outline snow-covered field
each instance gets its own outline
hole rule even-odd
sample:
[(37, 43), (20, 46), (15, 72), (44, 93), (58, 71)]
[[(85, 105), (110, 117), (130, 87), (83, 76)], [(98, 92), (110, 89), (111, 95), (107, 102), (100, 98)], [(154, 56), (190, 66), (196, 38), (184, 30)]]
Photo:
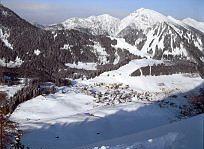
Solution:
[(6, 85), (0, 85), (0, 91), (5, 92), (7, 94), (8, 98), (14, 96), (17, 91), (23, 88), (24, 85), (22, 84), (18, 84), (20, 85), (14, 85), (10, 86)]
[(90, 70), (98, 70), (96, 69), (97, 65), (96, 63), (86, 63), (78, 62), (78, 64), (74, 63), (73, 64), (71, 63), (66, 63), (65, 66), (67, 66), (71, 68), (81, 69)]
[[(185, 77), (185, 75), (179, 74), (174, 75), (170, 76), (149, 76), (131, 77), (130, 74), (136, 70), (140, 68), (148, 65), (151, 66), (154, 64), (159, 64), (163, 62), (164, 61), (159, 60), (147, 59), (143, 59), (139, 60), (134, 60), (116, 70), (108, 72), (106, 72), (97, 77), (93, 79), (82, 81), (82, 83), (87, 84), (94, 84), (95, 82), (99, 83), (104, 83), (108, 84), (113, 83), (122, 83), (131, 86), (129, 87), (136, 90), (149, 91), (163, 91), (164, 89), (168, 89), (168, 90), (172, 89), (176, 89), (176, 88), (185, 92), (186, 91), (190, 90), (198, 86), (204, 82), (200, 77)], [(159, 85), (157, 85), (161, 83), (165, 85), (162, 87)]]
[[(183, 95), (190, 96), (196, 94), (200, 87), (204, 82), (199, 76), (195, 75), (180, 74), (168, 76), (149, 76), (131, 77), (130, 74), (137, 69), (143, 66), (162, 63), (162, 61), (142, 59), (144, 60), (134, 60), (117, 70), (106, 72), (95, 78), (88, 80), (76, 80), (76, 84), (71, 87), (62, 87), (58, 88), (58, 93), (46, 96), (39, 96), (18, 106), (14, 113), (11, 115), (11, 119), (19, 123), (20, 127), (24, 130), (23, 143), (34, 149), (62, 149), (82, 147), (83, 148), (92, 148), (96, 146), (99, 148), (108, 148), (108, 146), (114, 148), (152, 148), (165, 149), (172, 146), (180, 137), (185, 137), (187, 133), (183, 133), (185, 123), (181, 122), (181, 126), (176, 124), (169, 124), (179, 120), (180, 110), (178, 108), (188, 104), (187, 98)], [(128, 95), (123, 98), (129, 98), (116, 103), (111, 101), (116, 99), (117, 94)], [(161, 106), (160, 100), (175, 103), (170, 106), (169, 105)], [(126, 135), (132, 135), (122, 142), (120, 138)], [(147, 100), (146, 93), (151, 96), (151, 100)], [(182, 127), (182, 131), (176, 131), (178, 127)], [(113, 139), (113, 141), (103, 142), (103, 141)], [(184, 139), (182, 143), (187, 143)], [(136, 96), (132, 97), (133, 92)], [(96, 145), (89, 146), (91, 143)], [(195, 127), (196, 130), (201, 127)], [(199, 142), (200, 136), (197, 136)], [(120, 144), (114, 143), (119, 141)], [(118, 88), (117, 84), (121, 84)], [(94, 144), (97, 142), (103, 143)], [(172, 97), (173, 94), (177, 96)], [(154, 132), (159, 131), (158, 134)], [(116, 145), (123, 145), (118, 147)], [(159, 128), (161, 126), (161, 132)]]

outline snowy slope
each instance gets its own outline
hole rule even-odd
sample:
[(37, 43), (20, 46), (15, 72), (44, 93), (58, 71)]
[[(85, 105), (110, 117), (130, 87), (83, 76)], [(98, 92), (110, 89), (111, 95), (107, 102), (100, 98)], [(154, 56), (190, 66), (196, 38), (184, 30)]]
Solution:
[[(31, 148), (45, 148), (54, 149), (59, 148), (61, 149), (72, 148), (112, 139), (120, 137), (134, 133), (138, 133), (168, 124), (178, 119), (179, 109), (174, 107), (173, 108), (167, 107), (161, 108), (156, 101), (164, 99), (173, 94), (182, 93), (193, 89), (203, 83), (203, 80), (199, 77), (190, 77), (181, 74), (168, 76), (131, 77), (130, 74), (137, 69), (144, 66), (162, 63), (163, 62), (149, 59), (144, 59), (140, 60), (133, 60), (128, 64), (114, 71), (106, 72), (93, 79), (87, 80), (77, 80), (75, 86), (60, 88), (56, 94), (45, 96), (39, 96), (18, 106), (14, 113), (11, 116), (11, 120), (18, 122), (24, 131), (23, 142)], [(90, 93), (97, 90), (101, 92), (110, 92), (112, 91), (106, 87), (116, 83), (123, 83), (124, 86), (129, 85), (129, 89), (121, 88), (122, 93), (127, 90), (131, 90), (139, 92), (148, 92), (155, 93), (151, 102), (144, 99), (140, 100), (135, 97), (131, 102), (129, 102), (111, 105), (105, 105), (102, 103), (97, 103), (95, 97)], [(169, 98), (169, 101), (177, 103), (179, 105), (187, 104), (186, 99), (181, 96), (175, 99)], [(159, 137), (157, 140), (162, 140), (163, 135), (154, 137), (152, 133), (151, 139)], [(163, 138), (171, 139), (171, 135), (168, 135)], [(158, 84), (163, 84), (162, 86)], [(136, 140), (137, 142), (141, 140)]]
[[(23, 143), (32, 148), (45, 148), (54, 149), (58, 148), (62, 149), (78, 147), (99, 142), (132, 134), (133, 133), (138, 133), (168, 124), (178, 119), (176, 117), (179, 111), (169, 108), (162, 108), (157, 104), (139, 101), (110, 106), (101, 106), (95, 103), (93, 97), (82, 94), (79, 89), (69, 88), (61, 88), (58, 93), (44, 97), (42, 96), (37, 97), (20, 105), (11, 116), (11, 119), (19, 123), (22, 129), (24, 130)], [(135, 80), (135, 85), (139, 89), (141, 84), (147, 84), (151, 87), (155, 87), (155, 85), (162, 82), (162, 78), (166, 80), (165, 84), (167, 89), (172, 85), (172, 88), (176, 86), (179, 87), (179, 83), (184, 84), (185, 80), (181, 79), (186, 77), (178, 77), (173, 76), (169, 78), (161, 77), (157, 77), (147, 78), (147, 80), (140, 83)], [(152, 139), (158, 141), (163, 138), (171, 139), (171, 135), (163, 134), (160, 132), (158, 136), (154, 136), (152, 132), (151, 135), (148, 139)], [(186, 88), (193, 88), (202, 81), (198, 79), (196, 83), (189, 78), (189, 83), (186, 82)], [(137, 139), (134, 143), (139, 141), (144, 142), (144, 141)], [(177, 103), (181, 102), (183, 100), (178, 100)], [(144, 140), (148, 137), (147, 133), (144, 137), (147, 136)], [(146, 85), (143, 86), (148, 90)], [(166, 82), (170, 82), (167, 86)], [(104, 146), (108, 144), (100, 144)]]
[(7, 47), (13, 50), (13, 45), (10, 43), (9, 43), (8, 39), (10, 35), (8, 29), (0, 28), (0, 38), (4, 43)]
[(97, 70), (96, 66), (97, 68), (97, 64), (95, 63), (86, 63), (78, 62), (78, 64), (74, 63), (73, 64), (71, 63), (66, 63), (65, 66), (67, 66), (71, 68), (81, 69), (88, 70)]
[[(117, 42), (116, 48), (127, 49), (131, 53), (138, 56), (157, 59), (185, 59), (192, 60), (193, 56), (195, 61), (204, 57), (203, 48), (204, 46), (202, 33), (196, 30), (193, 30), (193, 27), (203, 32), (203, 23), (196, 21), (192, 19), (179, 20), (174, 18), (170, 16), (166, 16), (160, 13), (153, 10), (141, 8), (130, 14), (126, 17), (120, 20), (109, 15), (92, 16), (87, 18), (72, 18), (67, 20), (59, 25), (59, 27), (64, 26), (65, 29), (76, 29), (85, 32), (91, 33), (95, 35), (109, 35), (112, 39), (116, 38)], [(200, 50), (194, 53), (193, 48)]]
[(168, 21), (167, 22), (176, 26), (180, 26), (183, 27), (188, 30), (189, 29), (187, 25), (181, 20), (179, 20), (175, 18), (174, 18), (171, 16), (167, 16)]
[(138, 29), (140, 29), (144, 30), (151, 27), (156, 24), (159, 23), (161, 23), (167, 21), (167, 17), (155, 11), (148, 9), (141, 8), (134, 12), (129, 15), (123, 19), (121, 21), (119, 27), (118, 33), (124, 29), (129, 26), (134, 26)]
[(135, 134), (130, 135), (115, 139), (102, 142), (82, 148), (97, 149), (124, 149), (126, 148), (131, 149), (135, 148), (140, 149), (166, 149), (170, 148), (177, 149), (191, 149), (195, 148), (198, 149), (202, 149), (203, 147), (203, 128), (204, 114), (202, 114), (195, 117), (175, 123), (167, 125), (150, 130)]
[[(90, 97), (92, 96), (88, 96), (83, 94), (78, 94), (70, 90), (68, 94), (62, 94), (63, 87), (57, 94), (51, 95), (45, 97), (43, 96), (39, 96), (22, 104), (18, 107), (16, 111), (18, 111), (13, 114), (11, 118), (18, 118), (20, 121), (25, 127), (22, 129), (30, 129), (33, 127), (43, 127), (42, 123), (46, 124), (54, 124), (58, 122), (66, 122), (68, 118), (68, 116), (75, 115), (91, 109), (93, 108), (93, 98)], [(29, 123), (28, 127), (25, 126)], [(33, 125), (29, 125), (32, 124), (33, 122)]]
[[(114, 36), (121, 32), (124, 29), (129, 26), (134, 26), (138, 29), (142, 29), (144, 30), (158, 23), (160, 23), (164, 22), (168, 20), (165, 16), (155, 11), (148, 9), (141, 8), (134, 12), (129, 15), (123, 19), (121, 20), (117, 18), (111, 16), (107, 14), (105, 14), (97, 16), (91, 16), (87, 18), (71, 18), (61, 23), (64, 28), (67, 29), (81, 29), (79, 28), (85, 29), (89, 29), (94, 34), (103, 34), (107, 33)], [(52, 28), (51, 24), (49, 28), (47, 29)], [(59, 30), (61, 27), (61, 25), (59, 25)], [(55, 25), (52, 26), (56, 26), (57, 25)]]
[(145, 52), (138, 50), (138, 48), (134, 45), (132, 45), (126, 42), (124, 38), (120, 38), (110, 37), (114, 40), (117, 40), (117, 44), (112, 46), (113, 47), (117, 49), (121, 48), (119, 49), (125, 49), (129, 51), (130, 53), (138, 56), (145, 57), (146, 56), (147, 58), (149, 54)]
[(196, 86), (198, 86), (204, 82), (200, 77), (191, 78), (189, 77), (185, 77), (185, 75), (181, 74), (177, 74), (169, 76), (150, 76), (144, 77), (146, 76), (136, 77), (130, 76), (134, 71), (142, 67), (147, 66), (151, 66), (155, 64), (160, 64), (164, 62), (162, 60), (146, 59), (142, 59), (140, 60), (132, 60), (132, 61), (116, 70), (105, 72), (100, 75), (99, 76), (92, 79), (81, 81), (84, 84), (94, 84), (95, 82), (108, 84), (121, 83), (128, 85), (132, 88), (138, 91), (151, 91), (155, 92), (162, 91), (163, 93), (163, 89), (157, 84), (162, 82), (165, 84), (164, 88), (168, 90), (173, 90), (177, 88), (178, 89), (184, 91), (182, 92), (188, 91), (192, 89)]
[[(151, 105), (140, 103), (126, 104), (122, 105), (105, 107), (93, 108), (93, 102), (91, 97), (85, 96), (79, 93), (68, 93), (64, 94), (58, 93), (55, 95), (44, 97), (40, 96), (32, 100), (20, 105), (17, 110), (13, 114), (11, 119), (19, 122), (21, 126), (24, 131), (23, 142), (27, 145), (32, 148), (45, 148), (54, 149), (58, 148), (62, 149), (78, 147), (84, 144), (92, 144), (92, 143), (121, 136), (130, 134), (134, 132), (139, 132), (146, 129), (150, 129), (162, 125), (167, 124), (171, 121), (175, 119), (175, 114), (167, 110), (160, 109), (158, 105)], [(150, 121), (154, 121), (154, 123), (147, 123)]]
[(187, 18), (181, 21), (184, 23), (185, 23), (185, 24), (190, 26), (198, 30), (199, 30), (204, 33), (204, 22), (199, 22), (191, 18)]
[(9, 98), (15, 95), (15, 93), (23, 88), (25, 86), (22, 84), (18, 85), (14, 85), (10, 86), (6, 85), (0, 85), (0, 91), (5, 92), (7, 94), (8, 98)]
[(107, 33), (111, 35), (115, 34), (116, 31), (118, 27), (118, 24), (120, 20), (117, 18), (115, 18), (107, 14), (103, 14), (105, 15), (93, 16), (91, 16), (87, 18), (72, 18), (65, 21), (62, 24), (66, 30), (67, 29), (84, 28), (91, 29), (93, 34), (102, 34)]

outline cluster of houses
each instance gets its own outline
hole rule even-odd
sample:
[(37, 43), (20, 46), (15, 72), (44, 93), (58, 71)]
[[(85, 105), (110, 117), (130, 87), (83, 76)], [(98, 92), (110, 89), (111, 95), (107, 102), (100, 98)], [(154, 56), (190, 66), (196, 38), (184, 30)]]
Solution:
[[(79, 85), (77, 86), (77, 90), (87, 95), (93, 96), (95, 99), (94, 101), (98, 104), (109, 105), (113, 105), (117, 104), (130, 102), (137, 101), (151, 101), (155, 99), (154, 97), (157, 94), (146, 91), (148, 92), (141, 92), (135, 91), (128, 86), (121, 83), (117, 84), (118, 83), (113, 84), (95, 83), (92, 85), (85, 85), (87, 86)], [(100, 88), (98, 91), (97, 88)]]
[[(144, 91), (146, 92), (135, 91), (128, 86), (129, 85), (119, 84), (111, 84), (99, 83), (95, 83), (92, 85), (88, 85), (76, 84), (75, 89), (78, 92), (80, 92), (94, 97), (96, 105), (115, 105), (123, 103), (132, 102), (156, 103), (157, 104), (162, 108), (174, 108), (180, 111), (181, 114), (180, 117), (189, 116), (189, 112), (191, 112), (189, 106), (191, 105), (185, 105), (179, 104), (170, 99), (175, 99), (178, 97), (177, 96), (172, 94), (176, 93), (175, 94), (180, 90), (177, 88), (170, 90), (168, 90), (164, 88), (161, 88), (161, 92), (154, 92)], [(157, 85), (160, 85), (161, 87), (165, 84), (161, 83)]]

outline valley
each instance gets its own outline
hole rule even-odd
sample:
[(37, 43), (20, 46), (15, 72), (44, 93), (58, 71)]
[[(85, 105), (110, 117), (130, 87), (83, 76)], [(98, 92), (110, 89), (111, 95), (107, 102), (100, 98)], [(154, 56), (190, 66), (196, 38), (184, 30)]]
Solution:
[[(179, 20), (162, 14), (153, 10), (141, 8), (121, 19), (113, 17), (107, 14), (85, 18), (71, 18), (61, 23), (46, 26), (34, 25), (23, 19), (7, 7), (0, 5), (0, 114), (7, 116), (9, 120), (16, 123), (22, 132), (20, 140), (25, 147), (32, 149), (72, 149), (76, 148), (91, 149), (123, 149), (132, 148), (145, 149), (190, 148), (197, 146), (198, 149), (202, 149), (202, 135), (204, 104), (204, 40), (203, 23), (190, 18)], [(197, 137), (192, 140), (191, 135)]]

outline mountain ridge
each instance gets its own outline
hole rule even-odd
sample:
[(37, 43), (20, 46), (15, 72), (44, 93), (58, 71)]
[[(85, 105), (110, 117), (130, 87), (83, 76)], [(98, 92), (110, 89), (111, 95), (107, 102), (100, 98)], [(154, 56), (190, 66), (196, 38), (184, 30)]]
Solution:
[[(174, 61), (179, 60), (190, 61), (196, 63), (202, 67), (204, 59), (204, 34), (196, 29), (192, 28), (187, 28), (179, 24), (173, 19), (172, 19), (174, 23), (165, 22), (169, 19), (162, 15), (157, 18), (163, 18), (159, 23), (158, 19), (153, 22), (149, 21), (143, 29), (137, 26), (137, 22), (130, 26), (132, 19), (134, 21), (142, 22), (141, 25), (146, 22), (143, 18), (149, 19), (152, 12), (155, 16), (159, 14), (151, 10), (141, 9), (132, 14), (131, 20), (126, 27), (115, 36), (109, 36), (108, 31), (112, 34), (116, 33), (118, 19), (114, 19), (109, 15), (101, 15), (98, 17), (90, 17), (85, 21), (91, 24), (91, 28), (88, 28), (77, 26), (77, 29), (63, 29), (63, 24), (59, 30), (56, 25), (54, 29), (43, 29), (35, 26), (22, 19), (12, 11), (6, 7), (0, 6), (0, 40), (2, 52), (0, 54), (0, 66), (7, 66), (12, 64), (12, 67), (17, 66), (21, 68), (24, 75), (23, 69), (28, 69), (31, 75), (33, 71), (39, 73), (38, 75), (44, 71), (44, 75), (50, 78), (50, 76), (67, 77), (74, 76), (75, 72), (80, 73), (76, 76), (86, 75), (90, 73), (92, 77), (105, 71), (115, 69), (129, 62), (130, 60), (138, 58), (150, 58), (162, 60), (169, 60)], [(87, 65), (88, 63), (95, 67), (95, 71), (76, 69), (81, 67), (75, 67), (71, 68), (68, 66), (79, 65)], [(84, 19), (80, 20), (84, 26)], [(72, 21), (78, 21), (78, 19), (73, 19)], [(108, 21), (111, 19), (115, 21)]]
[[(193, 25), (191, 24), (195, 24), (195, 21), (201, 24), (200, 27), (195, 27), (197, 29), (204, 33), (204, 23), (195, 20), (190, 18), (188, 18), (181, 20), (176, 19), (170, 16), (166, 16), (156, 11), (150, 9), (140, 8), (127, 16), (121, 19), (112, 16), (108, 14), (104, 14), (96, 16), (92, 16), (85, 18), (76, 17), (70, 18), (61, 23), (53, 25), (50, 25), (46, 28), (49, 30), (54, 28), (52, 27), (61, 26), (56, 29), (74, 29), (87, 28), (91, 29), (93, 27), (91, 24), (101, 23), (105, 19), (99, 19), (103, 16), (109, 16), (105, 18), (109, 21), (106, 21), (106, 26), (100, 26), (102, 30), (106, 31), (105, 33), (110, 34), (108, 35), (116, 36), (124, 29), (129, 26), (134, 26), (134, 25), (139, 29), (145, 30), (146, 29), (158, 23), (168, 22), (169, 23), (175, 23), (175, 21), (179, 22), (186, 26), (186, 27), (189, 26), (194, 27)], [(92, 31), (92, 33), (97, 35), (100, 34), (104, 34), (104, 32), (101, 33)], [(94, 21), (92, 23), (91, 17)], [(188, 19), (188, 22), (184, 21)], [(171, 21), (175, 20), (174, 21), (174, 22)]]

